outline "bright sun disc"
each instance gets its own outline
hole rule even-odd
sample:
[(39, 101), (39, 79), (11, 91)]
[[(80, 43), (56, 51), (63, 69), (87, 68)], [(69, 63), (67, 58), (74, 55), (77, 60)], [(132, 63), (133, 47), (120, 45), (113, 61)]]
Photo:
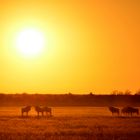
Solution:
[(27, 30), (22, 30), (24, 31), (20, 32), (17, 38), (17, 46), (20, 52), (25, 55), (30, 56), (36, 55), (40, 53), (43, 49), (44, 45), (44, 37), (42, 33), (43, 32), (37, 31), (39, 30), (29, 29), (25, 29)]

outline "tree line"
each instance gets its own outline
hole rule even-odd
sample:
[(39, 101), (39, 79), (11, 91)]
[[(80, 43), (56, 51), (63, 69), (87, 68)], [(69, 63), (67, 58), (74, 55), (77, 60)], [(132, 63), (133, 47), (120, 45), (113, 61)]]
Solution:
[(21, 94), (7, 94), (1, 93), (0, 96), (0, 106), (17, 106), (32, 105), (32, 106), (36, 105), (55, 106), (123, 106), (127, 105), (136, 106), (140, 106), (140, 94), (133, 94), (135, 95), (129, 94), (116, 94), (116, 92), (111, 93), (113, 94), (105, 95), (97, 95), (90, 92), (89, 94), (81, 95), (69, 93), (67, 94), (29, 94), (25, 93)]

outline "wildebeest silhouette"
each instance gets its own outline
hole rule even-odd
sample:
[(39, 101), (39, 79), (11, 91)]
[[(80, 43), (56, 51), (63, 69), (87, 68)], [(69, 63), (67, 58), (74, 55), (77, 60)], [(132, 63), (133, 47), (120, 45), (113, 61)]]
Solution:
[(47, 116), (48, 112), (51, 117), (52, 115), (52, 109), (48, 107), (45, 107), (35, 106), (35, 112), (36, 110), (38, 117), (41, 112), (42, 116), (44, 116), (44, 112), (45, 112)]
[(126, 107), (125, 107), (121, 110), (122, 114), (126, 115), (124, 114), (128, 115), (132, 115), (131, 116), (135, 113), (135, 114), (139, 115), (139, 109), (137, 108), (132, 107), (128, 106)]
[(113, 115), (114, 114), (118, 114), (118, 116), (120, 112), (119, 108), (118, 108), (111, 106), (109, 107), (108, 107), (112, 114)]
[(24, 115), (25, 112), (27, 117), (28, 116), (28, 112), (31, 110), (31, 106), (28, 106), (21, 108), (21, 113), (23, 117)]
[(44, 111), (42, 107), (38, 106), (35, 106), (35, 112), (36, 110), (38, 117), (41, 112), (42, 116), (44, 115)]
[(51, 117), (52, 115), (52, 109), (51, 108), (46, 106), (47, 107), (43, 107), (43, 110), (46, 114), (47, 116), (48, 112)]

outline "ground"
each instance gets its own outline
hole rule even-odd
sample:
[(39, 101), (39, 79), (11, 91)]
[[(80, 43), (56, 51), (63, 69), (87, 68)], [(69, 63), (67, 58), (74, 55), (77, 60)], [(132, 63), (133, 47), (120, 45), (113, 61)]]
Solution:
[(46, 140), (44, 139), (51, 140), (140, 140), (140, 117), (138, 116), (129, 117), (122, 116), (112, 116), (107, 107), (52, 107), (53, 111), (53, 117), (37, 117), (33, 107), (32, 110), (29, 114), (29, 117), (21, 117), (20, 107), (0, 107), (0, 140)]

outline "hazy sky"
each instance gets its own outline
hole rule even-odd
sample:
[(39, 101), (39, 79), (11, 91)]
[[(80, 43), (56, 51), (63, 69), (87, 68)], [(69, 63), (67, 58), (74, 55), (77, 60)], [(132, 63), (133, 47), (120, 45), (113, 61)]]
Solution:
[[(140, 0), (0, 0), (0, 92), (15, 93), (15, 92), (44, 93), (66, 93), (70, 92), (75, 93), (88, 93), (92, 91), (96, 93), (109, 93), (113, 90), (117, 89), (123, 91), (127, 89), (134, 91), (140, 89)], [(46, 44), (43, 52), (33, 57), (27, 57), (18, 51), (15, 43), (18, 33), (26, 28), (30, 28), (39, 29), (44, 35)]]

